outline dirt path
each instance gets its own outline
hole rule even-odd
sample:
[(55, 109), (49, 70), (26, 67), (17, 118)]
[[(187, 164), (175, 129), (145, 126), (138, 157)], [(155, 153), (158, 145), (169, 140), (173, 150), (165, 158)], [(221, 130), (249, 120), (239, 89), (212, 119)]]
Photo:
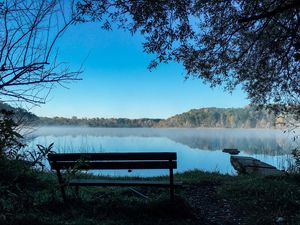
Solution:
[(216, 190), (217, 185), (212, 184), (202, 185), (193, 184), (195, 185), (189, 185), (185, 187), (185, 192), (187, 199), (191, 206), (194, 211), (195, 217), (199, 220), (199, 224), (212, 225), (244, 225), (242, 218), (238, 212), (229, 203), (226, 199), (221, 199), (217, 197)]

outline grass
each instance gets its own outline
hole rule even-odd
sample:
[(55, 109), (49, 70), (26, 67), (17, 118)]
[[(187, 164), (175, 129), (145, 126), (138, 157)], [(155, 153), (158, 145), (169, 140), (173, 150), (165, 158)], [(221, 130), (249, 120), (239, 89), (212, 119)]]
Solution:
[[(183, 181), (184, 187), (176, 192), (177, 196), (175, 204), (169, 202), (168, 190), (155, 188), (136, 188), (151, 199), (142, 198), (125, 188), (80, 188), (80, 198), (76, 198), (73, 188), (67, 188), (67, 194), (70, 201), (63, 205), (55, 173), (32, 171), (27, 165), (20, 161), (12, 161), (0, 159), (0, 224), (7, 225), (39, 224), (43, 225), (66, 224), (75, 225), (100, 224), (104, 225), (115, 224), (143, 225), (154, 224), (172, 224), (176, 225), (183, 224), (199, 224), (199, 218), (196, 218), (197, 214), (188, 197), (191, 194), (188, 187), (198, 187), (201, 195), (201, 188), (214, 187), (215, 193), (214, 199), (226, 199), (244, 220), (244, 224), (259, 225), (278, 224), (278, 218), (282, 218), (280, 224), (300, 225), (300, 185), (299, 176), (269, 177), (233, 176), (197, 171), (191, 171), (175, 175), (175, 179)], [(146, 178), (149, 179), (166, 179), (166, 177)], [(203, 224), (210, 224), (208, 221)]]
[(241, 212), (245, 217), (249, 224), (274, 224), (282, 218), (284, 222), (283, 224), (300, 224), (300, 184), (296, 177), (271, 177), (267, 178), (259, 177), (243, 176), (236, 179), (230, 179), (226, 181), (218, 191), (221, 196), (228, 199), (241, 210)]

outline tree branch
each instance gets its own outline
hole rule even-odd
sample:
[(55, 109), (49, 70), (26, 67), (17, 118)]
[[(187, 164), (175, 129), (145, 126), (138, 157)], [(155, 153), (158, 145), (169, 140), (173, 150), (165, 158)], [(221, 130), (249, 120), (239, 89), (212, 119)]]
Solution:
[(286, 6), (276, 8), (273, 10), (268, 12), (253, 16), (239, 19), (238, 22), (241, 23), (245, 23), (266, 18), (269, 18), (283, 12), (291, 9), (295, 9), (300, 7), (300, 1), (296, 0), (297, 1), (294, 1), (290, 4), (284, 5)]

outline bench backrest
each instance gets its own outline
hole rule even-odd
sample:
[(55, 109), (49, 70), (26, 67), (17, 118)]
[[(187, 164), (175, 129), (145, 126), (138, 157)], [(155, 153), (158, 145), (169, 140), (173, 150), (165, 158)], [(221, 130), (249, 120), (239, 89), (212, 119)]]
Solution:
[(72, 168), (76, 167), (78, 169), (139, 169), (177, 169), (177, 158), (176, 153), (172, 152), (142, 152), (135, 153), (131, 152), (129, 153), (77, 153), (55, 154), (49, 154), (48, 158), (51, 168), (56, 170)]

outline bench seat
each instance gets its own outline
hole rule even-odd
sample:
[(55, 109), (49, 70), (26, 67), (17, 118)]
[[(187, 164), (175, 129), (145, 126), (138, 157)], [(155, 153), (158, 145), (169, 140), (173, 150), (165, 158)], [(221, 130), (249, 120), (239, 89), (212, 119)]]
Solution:
[[(119, 186), (123, 187), (130, 186), (142, 186), (161, 187), (169, 187), (171, 182), (167, 181), (157, 181), (137, 180), (108, 180), (88, 179), (71, 179), (68, 183), (67, 185), (72, 186)], [(177, 187), (181, 187), (182, 186), (182, 182), (174, 182), (173, 186)]]

